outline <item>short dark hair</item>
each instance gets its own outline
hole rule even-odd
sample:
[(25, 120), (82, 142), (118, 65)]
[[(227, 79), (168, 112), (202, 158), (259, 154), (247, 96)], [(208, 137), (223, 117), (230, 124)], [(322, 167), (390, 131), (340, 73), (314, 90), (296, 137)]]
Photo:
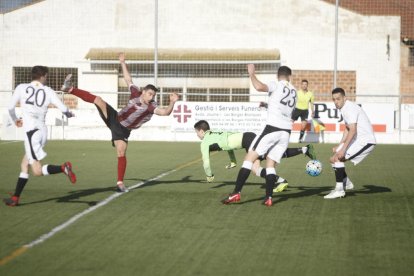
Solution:
[(282, 76), (291, 76), (292, 74), (292, 73), (291, 69), (287, 66), (283, 66), (279, 67), (277, 74), (279, 76), (277, 77)]
[(304, 83), (302, 82), (306, 82), (308, 85), (308, 80), (306, 79), (304, 79), (300, 82)]
[(37, 65), (37, 66), (32, 67), (32, 71), (31, 72), (32, 76), (32, 80), (38, 80), (41, 78), (39, 77), (45, 76), (48, 72), (48, 67), (44, 66)]
[(197, 130), (203, 130), (205, 131), (210, 130), (210, 127), (207, 121), (203, 120), (201, 120), (196, 123), (195, 122), (194, 128)]
[(155, 92), (159, 92), (159, 89), (155, 87), (155, 86), (151, 84), (147, 84), (143, 89), (144, 91), (149, 90), (153, 90)]
[(335, 94), (339, 93), (344, 96), (345, 96), (345, 92), (343, 88), (337, 87), (338, 88), (334, 88), (332, 91), (332, 95)]

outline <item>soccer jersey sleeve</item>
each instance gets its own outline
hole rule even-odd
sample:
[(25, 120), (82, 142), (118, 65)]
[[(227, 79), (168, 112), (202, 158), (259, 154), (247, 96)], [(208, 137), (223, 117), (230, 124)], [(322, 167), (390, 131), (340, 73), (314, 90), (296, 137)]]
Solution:
[(133, 84), (129, 86), (129, 88), (131, 95), (130, 94), (130, 99), (139, 97), (142, 93), (142, 91), (140, 91), (138, 87)]
[(21, 85), (17, 86), (12, 96), (12, 99), (8, 107), (9, 114), (13, 121), (16, 122), (17, 118), (15, 111), (16, 104), (20, 101), (21, 93)]
[(276, 91), (277, 87), (277, 83), (273, 81), (270, 82), (266, 84), (269, 90), (268, 92), (271, 93), (275, 91)]
[(351, 103), (347, 106), (344, 106), (343, 110), (341, 110), (341, 112), (344, 118), (345, 123), (348, 124), (356, 124), (358, 119), (359, 111), (357, 108), (354, 108)]
[(213, 176), (213, 174), (210, 165), (209, 151), (209, 147), (208, 143), (203, 143), (204, 141), (201, 144), (201, 149), (203, 164), (204, 170), (206, 174), (206, 176)]

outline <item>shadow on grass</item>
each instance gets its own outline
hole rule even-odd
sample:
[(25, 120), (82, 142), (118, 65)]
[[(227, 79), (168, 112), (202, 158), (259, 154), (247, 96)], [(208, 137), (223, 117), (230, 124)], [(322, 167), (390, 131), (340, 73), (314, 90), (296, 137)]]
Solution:
[[(330, 191), (333, 187), (319, 187), (297, 186), (290, 186), (286, 190), (280, 193), (273, 193), (273, 200), (274, 204), (279, 204), (282, 202), (292, 199), (311, 196), (316, 195), (322, 197)], [(363, 195), (364, 194), (371, 194), (388, 192), (392, 192), (391, 188), (381, 186), (373, 185), (365, 185), (360, 189), (350, 190), (346, 192), (346, 196), (349, 197), (355, 196), (359, 194)], [(236, 203), (239, 204), (244, 204), (259, 201), (264, 201), (264, 197), (254, 198)], [(262, 184), (261, 188), (266, 188)], [(286, 193), (291, 191), (293, 193)]]
[(115, 192), (115, 188), (116, 187), (112, 186), (111, 187), (101, 188), (95, 188), (82, 190), (74, 191), (69, 192), (68, 194), (61, 197), (56, 197), (42, 200), (29, 202), (25, 203), (19, 203), (19, 207), (20, 206), (35, 204), (48, 202), (55, 201), (59, 203), (84, 203), (88, 205), (88, 206), (92, 206), (96, 205), (99, 201), (91, 201), (81, 200), (82, 197), (85, 197), (99, 193), (109, 192), (111, 191)]

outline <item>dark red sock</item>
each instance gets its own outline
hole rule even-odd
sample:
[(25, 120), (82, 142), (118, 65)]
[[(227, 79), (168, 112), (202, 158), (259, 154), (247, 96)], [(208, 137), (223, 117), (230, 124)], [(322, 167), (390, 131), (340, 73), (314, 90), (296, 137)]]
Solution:
[(121, 156), (123, 157), (118, 157), (118, 181), (123, 181), (126, 169), (126, 167), (127, 161), (125, 156)]
[(96, 96), (86, 91), (75, 88), (73, 88), (70, 93), (80, 98), (85, 101), (90, 103), (94, 103)]

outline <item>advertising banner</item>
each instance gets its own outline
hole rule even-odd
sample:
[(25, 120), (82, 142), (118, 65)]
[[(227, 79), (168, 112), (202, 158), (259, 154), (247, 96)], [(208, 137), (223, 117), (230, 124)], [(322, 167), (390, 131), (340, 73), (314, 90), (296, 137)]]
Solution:
[[(177, 102), (172, 114), (173, 118), (172, 130), (180, 132), (190, 132), (194, 131), (193, 125), (200, 120), (205, 120), (209, 122), (211, 129), (238, 132), (260, 132), (266, 123), (267, 111), (264, 107), (259, 107), (259, 103), (241, 102)], [(374, 128), (374, 132), (393, 132), (394, 128), (394, 104), (372, 103), (365, 103), (361, 105), (367, 114)], [(329, 102), (320, 102), (315, 104), (315, 118), (323, 127), (324, 131), (333, 131), (338, 132), (343, 130), (344, 124), (340, 111), (336, 109), (333, 103)], [(296, 121), (292, 130), (299, 130), (300, 126), (300, 122)], [(310, 132), (314, 130), (310, 119), (307, 127)]]

